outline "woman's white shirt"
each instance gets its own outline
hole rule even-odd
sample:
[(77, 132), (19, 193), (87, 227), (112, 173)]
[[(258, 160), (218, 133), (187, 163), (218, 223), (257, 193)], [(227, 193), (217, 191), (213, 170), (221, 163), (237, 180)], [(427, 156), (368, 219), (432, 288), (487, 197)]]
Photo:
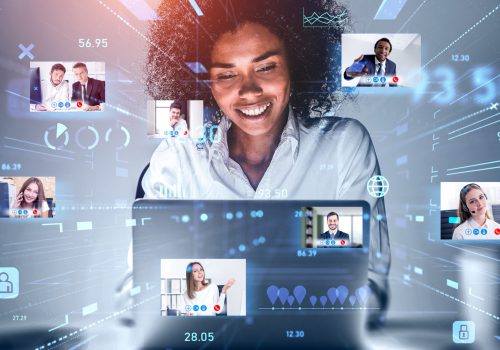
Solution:
[[(187, 294), (187, 290), (183, 295), (183, 302), (181, 304), (180, 313), (190, 313), (196, 316), (213, 316), (218, 313), (223, 310), (226, 293), (221, 293), (219, 297), (218, 287), (213, 284), (208, 284), (203, 290), (194, 292), (194, 299), (190, 299)], [(216, 304), (220, 306), (219, 312), (215, 311), (214, 307)]]
[(490, 219), (486, 219), (484, 226), (479, 224), (471, 217), (461, 224), (455, 228), (453, 234), (452, 239), (457, 240), (461, 240), (465, 239), (470, 240), (485, 240), (500, 239), (500, 235), (495, 234), (495, 230), (500, 230), (500, 224)]
[(317, 119), (316, 125), (307, 126), (305, 122), (299, 122), (290, 108), (288, 119), (270, 164), (256, 190), (254, 190), (239, 164), (230, 158), (227, 140), (227, 132), (231, 126), (231, 121), (224, 117), (219, 125), (219, 129), (214, 139), (220, 138), (220, 142), (197, 145), (186, 138), (170, 138), (162, 141), (153, 154), (150, 163), (150, 167), (143, 178), (142, 185), (147, 199), (252, 199), (256, 200), (271, 199), (316, 200), (365, 200), (370, 204), (372, 217), (370, 232), (371, 236), (369, 265), (370, 271), (383, 275), (387, 274), (390, 263), (390, 252), (384, 203), (383, 199), (370, 196), (367, 190), (367, 182), (372, 176), (380, 175), (377, 157), (368, 132), (357, 120), (337, 117)]

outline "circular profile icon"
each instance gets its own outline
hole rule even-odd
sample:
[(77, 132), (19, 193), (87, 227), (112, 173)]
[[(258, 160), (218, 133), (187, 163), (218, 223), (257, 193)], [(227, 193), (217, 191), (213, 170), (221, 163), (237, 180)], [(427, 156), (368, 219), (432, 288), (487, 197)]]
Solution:
[(500, 228), (496, 228), (494, 231), (495, 235), (500, 235)]
[(398, 83), (399, 79), (397, 76), (394, 76), (392, 79), (394, 83)]
[(186, 305), (185, 308), (186, 313), (187, 312), (191, 311), (192, 307), (191, 309), (191, 305)]
[(479, 233), (479, 228), (478, 230), (477, 228), (473, 230), (473, 234), (476, 235), (480, 234)]
[(199, 306), (198, 305), (194, 305), (193, 307), (193, 311), (198, 311), (199, 310)]
[(374, 83), (378, 83), (379, 79), (378, 77), (373, 77), (373, 81)]
[(345, 245), (345, 240), (341, 240), (340, 243), (342, 246)]
[(367, 188), (368, 192), (372, 197), (379, 198), (383, 197), (388, 193), (389, 189), (389, 183), (388, 181), (385, 177), (378, 175), (370, 178), (367, 184)]
[(201, 311), (206, 311), (207, 310), (207, 306), (206, 305), (202, 305), (201, 307)]
[(481, 234), (484, 235), (488, 234), (487, 233), (487, 229), (483, 228), (481, 230)]
[(380, 80), (381, 83), (386, 83), (386, 77), (381, 77)]
[(468, 228), (465, 230), (465, 234), (468, 235), (472, 234), (472, 230)]
[(214, 310), (217, 312), (221, 310), (221, 309), (220, 305), (216, 304), (215, 306), (214, 304)]
[(79, 100), (76, 104), (78, 108), (81, 108), (83, 105), (84, 104), (80, 101)]

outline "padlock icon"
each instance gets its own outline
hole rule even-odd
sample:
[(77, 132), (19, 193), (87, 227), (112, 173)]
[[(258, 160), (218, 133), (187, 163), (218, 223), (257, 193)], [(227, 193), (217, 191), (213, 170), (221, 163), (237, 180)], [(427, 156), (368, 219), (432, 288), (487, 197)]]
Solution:
[(459, 339), (464, 340), (468, 339), (469, 337), (469, 333), (467, 327), (467, 325), (460, 325), (459, 338)]

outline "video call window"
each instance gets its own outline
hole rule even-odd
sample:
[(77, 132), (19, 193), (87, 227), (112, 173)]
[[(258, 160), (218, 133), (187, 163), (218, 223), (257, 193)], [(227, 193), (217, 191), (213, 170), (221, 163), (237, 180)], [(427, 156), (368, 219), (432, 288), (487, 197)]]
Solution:
[(373, 34), (342, 34), (342, 87), (416, 87), (420, 82), (421, 50), (421, 38), (419, 34)]
[(440, 190), (441, 236), (441, 240), (470, 240), (474, 242), (493, 240), (500, 240), (500, 182), (442, 182)]
[(203, 128), (204, 123), (203, 116), (203, 100), (187, 100), (181, 101), (175, 100), (149, 100), (147, 103), (148, 129), (148, 136), (158, 138), (179, 138), (191, 136), (196, 137), (202, 137), (204, 131)]
[(360, 207), (304, 207), (302, 210), (302, 246), (305, 248), (360, 248), (363, 244), (363, 209)]
[(198, 259), (161, 259), (161, 316), (246, 316), (246, 259)]
[(19, 177), (0, 177), (0, 217), (19, 218), (50, 218), (54, 216), (56, 196), (56, 181), (55, 177)]
[(104, 109), (105, 97), (105, 62), (71, 61), (54, 61), (46, 62), (32, 61), (30, 64), (30, 112), (80, 112), (101, 111)]

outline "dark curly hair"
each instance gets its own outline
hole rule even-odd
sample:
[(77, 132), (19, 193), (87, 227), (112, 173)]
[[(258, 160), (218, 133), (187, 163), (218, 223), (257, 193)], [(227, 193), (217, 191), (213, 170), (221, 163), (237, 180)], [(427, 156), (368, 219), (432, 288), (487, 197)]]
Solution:
[[(325, 113), (334, 114), (335, 110), (347, 96), (341, 89), (340, 58), (340, 43), (341, 35), (350, 25), (350, 19), (346, 8), (331, 0), (196, 0), (204, 15), (198, 16), (187, 1), (180, 1), (176, 4), (171, 0), (164, 0), (158, 8), (158, 20), (152, 22), (148, 36), (152, 44), (150, 45), (145, 70), (146, 92), (156, 100), (165, 99), (178, 100), (203, 99), (215, 123), (219, 121), (221, 113), (210, 91), (207, 70), (195, 73), (187, 66), (187, 62), (199, 62), (208, 70), (210, 66), (211, 51), (216, 41), (222, 34), (235, 31), (246, 22), (258, 23), (266, 27), (284, 43), (290, 69), (292, 92), (290, 104), (298, 117), (322, 117)], [(330, 25), (319, 27), (308, 27), (304, 25), (303, 15), (313, 16), (314, 14), (334, 18)]]

